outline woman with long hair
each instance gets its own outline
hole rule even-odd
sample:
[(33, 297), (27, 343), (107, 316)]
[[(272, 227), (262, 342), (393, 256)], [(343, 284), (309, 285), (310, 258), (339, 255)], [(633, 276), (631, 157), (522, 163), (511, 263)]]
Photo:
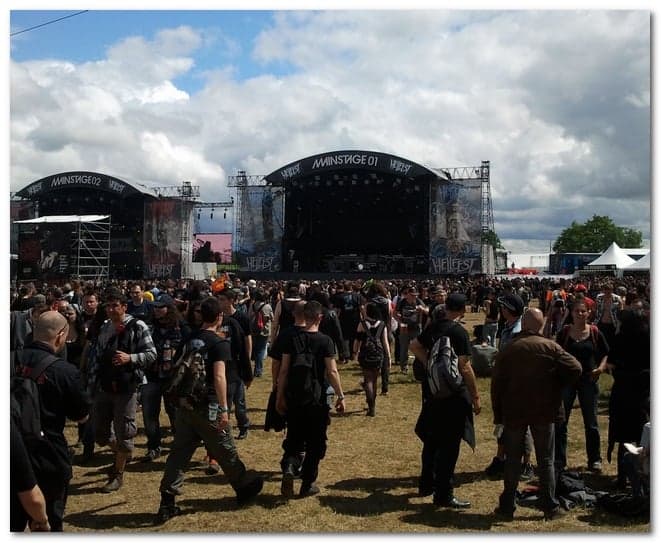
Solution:
[(358, 352), (358, 361), (363, 372), (363, 386), (366, 396), (368, 416), (375, 416), (376, 385), (379, 372), (384, 364), (391, 365), (390, 351), (386, 323), (380, 319), (381, 313), (376, 303), (370, 302), (365, 305), (365, 318), (360, 321), (357, 328), (356, 337), (354, 341), (354, 352)]
[(556, 340), (564, 349), (575, 357), (581, 364), (583, 371), (577, 383), (563, 390), (564, 421), (556, 424), (555, 457), (556, 470), (562, 470), (566, 467), (567, 435), (568, 422), (575, 399), (578, 397), (583, 419), (588, 466), (591, 471), (600, 472), (602, 468), (602, 461), (600, 449), (600, 437), (597, 416), (597, 409), (599, 393), (598, 380), (600, 375), (607, 370), (607, 358), (609, 347), (604, 336), (597, 327), (589, 323), (590, 312), (584, 299), (577, 299), (572, 306), (572, 324), (564, 326), (558, 333)]

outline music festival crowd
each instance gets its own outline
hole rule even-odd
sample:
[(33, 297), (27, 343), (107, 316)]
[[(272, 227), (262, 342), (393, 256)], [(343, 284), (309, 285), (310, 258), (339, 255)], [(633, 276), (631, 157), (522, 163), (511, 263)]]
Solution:
[[(113, 493), (123, 486), (128, 461), (152, 462), (163, 454), (160, 415), (164, 408), (174, 435), (159, 488), (161, 499), (154, 523), (162, 524), (181, 512), (175, 501), (181, 491), (186, 467), (201, 440), (206, 449), (206, 472), (225, 474), (239, 504), (249, 503), (262, 491), (263, 477), (240, 459), (234, 440), (247, 438), (251, 424), (247, 408), (249, 384), (269, 370), (273, 387), (267, 411), (265, 429), (285, 430), (281, 463), (281, 495), (292, 498), (296, 480), (300, 498), (319, 494), (318, 467), (325, 454), (330, 410), (346, 409), (339, 365), (359, 363), (368, 417), (377, 416), (378, 382), (381, 396), (389, 393), (391, 372), (413, 373), (422, 391), (421, 411), (414, 430), (423, 443), (418, 491), (440, 508), (467, 509), (471, 502), (454, 494), (453, 481), (461, 440), (475, 448), (473, 417), (479, 415), (484, 400), (492, 403), (496, 441), (492, 463), (484, 468), (485, 476), (503, 480), (503, 489), (493, 515), (510, 521), (521, 498), (517, 483), (539, 478), (537, 503), (547, 521), (562, 516), (572, 505), (564, 492), (572, 477), (567, 465), (567, 441), (584, 444), (587, 470), (601, 473), (603, 460), (597, 415), (600, 374), (607, 372), (614, 377), (609, 401), (608, 462), (616, 446), (617, 473), (611, 493), (598, 497), (620, 509), (639, 510), (649, 504), (650, 306), (649, 274), (632, 276), (583, 276), (579, 278), (470, 276), (413, 280), (247, 280), (225, 274), (210, 280), (73, 281), (57, 284), (22, 283), (10, 291), (10, 323), (12, 402), (11, 447), (11, 531), (62, 531), (72, 463), (89, 464), (102, 447), (109, 446), (115, 455), (101, 492)], [(568, 419), (577, 397), (584, 428), (583, 435), (568, 435)], [(148, 444), (145, 457), (134, 458), (139, 413)], [(476, 378), (486, 367), (490, 376), (490, 399), (480, 398)], [(77, 443), (69, 445), (63, 433), (68, 420), (77, 423)], [(481, 324), (469, 332), (464, 324), (465, 312), (480, 313)], [(27, 409), (36, 382), (37, 408)], [(231, 434), (230, 415), (239, 434)]]

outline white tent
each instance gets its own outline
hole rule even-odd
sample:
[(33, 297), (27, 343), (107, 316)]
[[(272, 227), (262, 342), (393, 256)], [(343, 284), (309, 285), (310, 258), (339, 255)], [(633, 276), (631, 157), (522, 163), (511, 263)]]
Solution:
[(643, 257), (626, 268), (626, 271), (637, 271), (637, 270), (641, 271), (650, 270), (651, 260), (651, 250)]
[(619, 270), (627, 268), (636, 261), (630, 257), (614, 242), (613, 242), (603, 254), (587, 265), (586, 269), (591, 270), (601, 270), (614, 269)]

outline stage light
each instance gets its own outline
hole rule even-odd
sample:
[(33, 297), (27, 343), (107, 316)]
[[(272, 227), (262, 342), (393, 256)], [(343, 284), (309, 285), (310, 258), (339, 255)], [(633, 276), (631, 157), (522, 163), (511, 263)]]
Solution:
[(356, 173), (353, 173), (352, 176), (353, 179), (358, 179), (358, 177)]
[(343, 180), (339, 180), (338, 183), (339, 186), (343, 186), (344, 185), (344, 181)]
[(223, 218), (226, 219), (227, 217), (227, 213), (225, 209), (223, 213)]
[(214, 209), (213, 207), (211, 210), (210, 217), (210, 219), (213, 219)]
[(199, 210), (198, 211), (197, 216), (197, 220), (199, 221), (201, 217), (201, 214)]
[(326, 186), (329, 187), (331, 186), (331, 181), (332, 180), (328, 179), (326, 181)]
[(354, 187), (357, 183), (357, 180), (356, 179), (352, 179), (351, 183)]
[(335, 181), (336, 179), (336, 181), (340, 179), (339, 175), (338, 174), (334, 174), (333, 177)]
[(319, 175), (315, 175), (314, 179), (317, 181), (320, 181), (321, 179)]

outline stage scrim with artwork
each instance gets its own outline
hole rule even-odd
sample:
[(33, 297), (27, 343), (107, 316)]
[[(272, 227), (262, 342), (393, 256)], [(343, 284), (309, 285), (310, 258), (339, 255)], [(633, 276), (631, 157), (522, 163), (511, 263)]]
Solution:
[(171, 199), (165, 199), (145, 203), (144, 233), (144, 264), (143, 268), (145, 277), (155, 278), (181, 277), (181, 255), (182, 228), (187, 222), (182, 221), (183, 212), (181, 200)]
[(274, 272), (282, 270), (282, 240), (284, 228), (284, 191), (279, 187), (259, 186), (239, 189), (240, 223), (240, 230), (237, 230), (237, 261), (241, 270), (253, 272)]
[(231, 263), (232, 259), (232, 234), (228, 233), (194, 233), (193, 252), (193, 262), (218, 263), (216, 264)]
[(431, 187), (430, 201), (430, 274), (464, 274), (481, 273), (481, 244), (482, 228), (480, 215), (482, 191), (481, 180), (474, 180), (463, 180), (459, 183), (455, 182), (434, 182)]

